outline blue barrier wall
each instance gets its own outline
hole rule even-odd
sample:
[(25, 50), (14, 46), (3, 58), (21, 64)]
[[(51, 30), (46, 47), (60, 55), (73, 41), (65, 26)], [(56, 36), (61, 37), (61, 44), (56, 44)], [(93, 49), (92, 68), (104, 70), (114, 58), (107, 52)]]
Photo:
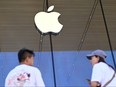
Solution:
[[(66, 51), (64, 52), (54, 52), (54, 61), (55, 67), (56, 81), (56, 85), (59, 86), (70, 86), (75, 87), (73, 86), (80, 87), (88, 87), (88, 84), (86, 80), (88, 77), (90, 80), (91, 76), (91, 69), (92, 67), (89, 61), (88, 59), (87, 61), (86, 55), (92, 51), (82, 51), (78, 53), (76, 52), (78, 51)], [(52, 66), (51, 53), (49, 52), (40, 52), (42, 53), (35, 52), (35, 61), (34, 65), (39, 68), (41, 72), (46, 86), (54, 86), (53, 75)], [(17, 53), (18, 52), (1, 52), (0, 55), (0, 86), (4, 87), (4, 82), (7, 75), (9, 71), (15, 67), (15, 66), (19, 64), (18, 62)], [(109, 64), (113, 65), (112, 57), (110, 51), (106, 51), (108, 58), (106, 60)], [(114, 51), (114, 55), (116, 58), (116, 51)]]

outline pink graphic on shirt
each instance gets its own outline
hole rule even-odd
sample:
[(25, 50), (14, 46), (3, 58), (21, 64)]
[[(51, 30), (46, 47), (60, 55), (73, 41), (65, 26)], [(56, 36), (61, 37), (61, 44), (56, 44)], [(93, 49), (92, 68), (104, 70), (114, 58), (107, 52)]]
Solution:
[(24, 72), (21, 73), (18, 73), (18, 74), (11, 77), (8, 81), (8, 85), (12, 85), (20, 87), (23, 87), (25, 85), (30, 84), (26, 82), (30, 82), (30, 73)]
[(17, 80), (20, 81), (22, 81), (29, 80), (30, 74), (29, 74), (25, 72), (23, 73), (18, 76), (17, 75)]

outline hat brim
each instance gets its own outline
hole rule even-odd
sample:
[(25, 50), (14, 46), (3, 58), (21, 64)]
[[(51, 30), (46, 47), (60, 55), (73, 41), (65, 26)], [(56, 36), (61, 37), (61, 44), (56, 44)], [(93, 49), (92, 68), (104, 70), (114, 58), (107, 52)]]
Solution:
[(91, 57), (95, 55), (91, 54), (89, 54), (85, 57), (87, 57), (87, 59), (91, 60)]
[(91, 56), (86, 56), (88, 60), (91, 60)]

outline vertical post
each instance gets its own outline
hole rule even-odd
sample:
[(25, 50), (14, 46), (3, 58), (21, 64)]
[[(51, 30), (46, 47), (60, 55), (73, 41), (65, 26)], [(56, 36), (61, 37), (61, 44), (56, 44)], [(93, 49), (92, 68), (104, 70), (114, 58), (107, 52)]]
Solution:
[(103, 7), (102, 2), (103, 1), (99, 0), (101, 9), (104, 22), (106, 30), (108, 40), (110, 48), (113, 61), (115, 70), (116, 70), (116, 66), (115, 59), (113, 52), (113, 51), (110, 38), (108, 29), (106, 20)]
[(53, 50), (52, 39), (52, 33), (50, 32), (49, 34), (50, 38), (50, 42), (51, 50), (52, 62), (53, 73), (54, 83), (54, 87), (56, 87), (56, 80), (55, 69), (54, 58), (53, 54)]
[(48, 0), (46, 0), (46, 9), (48, 9)]
[[(53, 75), (54, 87), (56, 87), (56, 81), (55, 68), (54, 60), (53, 51), (52, 38), (52, 34), (53, 33), (49, 32), (50, 42), (51, 54), (52, 59), (52, 63)], [(48, 0), (44, 0), (44, 8), (46, 12), (49, 6)]]

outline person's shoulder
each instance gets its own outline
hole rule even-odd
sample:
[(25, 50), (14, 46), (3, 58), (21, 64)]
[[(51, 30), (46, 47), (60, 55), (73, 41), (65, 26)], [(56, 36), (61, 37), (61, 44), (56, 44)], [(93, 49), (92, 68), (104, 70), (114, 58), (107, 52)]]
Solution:
[(95, 66), (105, 66), (107, 65), (103, 62), (98, 62), (100, 63), (95, 64)]
[(104, 62), (100, 62), (99, 65), (104, 67), (108, 67), (109, 66), (105, 63)]
[(34, 66), (28, 66), (32, 69), (30, 70), (39, 71), (40, 71), (39, 68), (38, 68)]
[(9, 73), (15, 72), (17, 69), (17, 67), (20, 65), (18, 65), (12, 69), (11, 70)]
[(38, 69), (36, 67), (24, 64), (20, 65), (19, 64), (19, 68), (23, 67), (24, 68), (36, 69)]
[(38, 68), (34, 66), (31, 66), (23, 64), (18, 67), (20, 70), (21, 68), (31, 72), (39, 72), (39, 69)]
[(16, 68), (19, 66), (16, 66), (16, 67), (12, 69), (8, 72), (7, 77), (9, 77), (16, 73), (16, 69), (17, 70)]
[(104, 63), (104, 62), (100, 62), (94, 65), (95, 69), (96, 67), (103, 68), (108, 66)]

